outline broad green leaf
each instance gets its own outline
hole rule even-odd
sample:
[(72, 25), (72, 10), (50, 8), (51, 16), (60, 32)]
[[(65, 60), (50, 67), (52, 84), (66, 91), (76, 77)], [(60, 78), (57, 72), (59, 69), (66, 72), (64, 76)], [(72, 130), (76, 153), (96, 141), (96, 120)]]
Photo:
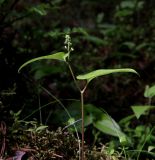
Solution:
[(155, 106), (145, 105), (143, 106), (131, 106), (132, 109), (134, 113), (137, 118), (138, 120), (142, 114), (143, 115), (148, 111), (152, 109), (155, 109)]
[(119, 126), (115, 121), (114, 119), (113, 119), (101, 110), (100, 109), (96, 107), (91, 104), (88, 104), (84, 106), (85, 112), (85, 117), (90, 116), (91, 118), (91, 123), (89, 124), (93, 123), (94, 127), (95, 127), (102, 132), (110, 135), (115, 136), (119, 138), (121, 144), (123, 144), (127, 143), (127, 139), (126, 135), (122, 132)]
[(82, 80), (87, 80), (89, 82), (93, 79), (97, 77), (110, 74), (115, 73), (120, 73), (118, 72), (122, 73), (125, 72), (129, 72), (133, 73), (138, 74), (134, 69), (126, 68), (122, 69), (100, 69), (90, 72), (86, 74), (80, 75), (77, 76), (77, 79)]
[(24, 63), (18, 70), (18, 72), (20, 72), (22, 68), (23, 68), (29, 64), (39, 60), (46, 60), (44, 59), (49, 60), (51, 59), (56, 60), (65, 61), (66, 56), (67, 54), (63, 52), (59, 52), (51, 55), (43, 56), (35, 58), (32, 59)]
[(150, 87), (147, 85), (145, 89), (144, 96), (144, 97), (149, 98), (153, 98), (151, 97), (155, 96), (155, 85), (154, 85), (151, 87)]
[(102, 114), (102, 118), (99, 120), (93, 123), (94, 127), (95, 127), (102, 132), (113, 136), (119, 137), (121, 143), (123, 142), (124, 144), (126, 140), (125, 136), (126, 137), (125, 135), (121, 130), (119, 126), (114, 120), (115, 119), (110, 118), (108, 115), (104, 114)]

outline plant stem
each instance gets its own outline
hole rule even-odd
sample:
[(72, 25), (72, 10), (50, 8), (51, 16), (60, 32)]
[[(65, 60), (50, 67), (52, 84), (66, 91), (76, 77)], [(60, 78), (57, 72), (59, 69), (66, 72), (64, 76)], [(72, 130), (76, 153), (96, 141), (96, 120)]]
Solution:
[(39, 109), (40, 122), (42, 124), (43, 124), (42, 119), (42, 113), (41, 109), (40, 96), (38, 92), (38, 97)]
[(82, 136), (81, 149), (81, 160), (84, 160), (84, 100), (83, 93), (84, 95), (84, 91), (85, 90), (81, 91), (81, 111), (82, 125)]
[(82, 90), (81, 88), (80, 90), (80, 88), (78, 84), (75, 76), (71, 66), (69, 63), (70, 62), (66, 62), (68, 66), (70, 71), (75, 84), (77, 88), (80, 92), (81, 98), (81, 117), (82, 121), (81, 125), (82, 133), (82, 138), (81, 143), (80, 154), (81, 160), (84, 160), (84, 156), (85, 158), (84, 153), (84, 97), (83, 96), (88, 84), (88, 81)]
[(85, 155), (84, 154), (84, 94), (88, 84), (87, 82), (85, 86), (83, 89), (83, 90), (80, 91), (81, 95), (81, 111), (82, 125), (81, 127), (82, 131), (82, 135), (81, 148), (81, 160), (84, 160)]
[(78, 84), (72, 69), (71, 65), (70, 65), (68, 61), (67, 64), (69, 68), (71, 74), (75, 84), (78, 90), (81, 92), (81, 90)]

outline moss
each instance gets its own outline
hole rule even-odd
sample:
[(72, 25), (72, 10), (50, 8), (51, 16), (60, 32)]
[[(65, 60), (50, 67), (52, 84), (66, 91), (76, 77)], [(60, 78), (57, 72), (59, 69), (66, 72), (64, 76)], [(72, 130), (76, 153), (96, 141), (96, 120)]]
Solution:
[[(79, 160), (79, 148), (78, 141), (73, 134), (67, 131), (63, 132), (60, 127), (55, 131), (49, 131), (48, 129), (44, 129), (40, 132), (29, 132), (25, 130), (22, 132), (8, 135), (7, 137), (8, 144), (9, 144), (6, 151), (7, 154), (12, 154), (14, 152), (18, 150), (26, 150), (26, 153), (28, 157), (35, 157), (35, 159), (42, 160), (48, 160), (53, 159), (62, 160)], [(86, 144), (85, 146), (85, 150), (86, 160), (123, 160), (121, 159), (123, 158), (119, 157), (119, 154), (114, 156), (109, 156), (106, 151), (103, 147), (94, 147), (93, 149), (89, 149), (89, 148)], [(11, 156), (9, 155), (6, 157)]]

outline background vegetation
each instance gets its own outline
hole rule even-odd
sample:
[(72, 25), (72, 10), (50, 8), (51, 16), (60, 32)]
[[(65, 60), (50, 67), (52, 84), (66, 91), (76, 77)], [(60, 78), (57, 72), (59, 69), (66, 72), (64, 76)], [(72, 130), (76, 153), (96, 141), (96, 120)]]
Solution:
[[(20, 74), (18, 74), (18, 68), (26, 61), (33, 58), (61, 51), (65, 51), (64, 44), (65, 34), (70, 34), (74, 50), (71, 59), (73, 69), (77, 75), (83, 73), (100, 68), (133, 68), (141, 75), (138, 79), (134, 74), (122, 76), (121, 74), (96, 79), (91, 83), (84, 96), (86, 103), (93, 105), (105, 110), (118, 122), (133, 113), (131, 106), (136, 105), (144, 105), (148, 104), (148, 99), (143, 96), (146, 85), (152, 86), (154, 83), (155, 58), (154, 54), (155, 48), (155, 2), (152, 0), (100, 0), (96, 1), (88, 0), (81, 0), (77, 1), (67, 0), (48, 0), (44, 1), (18, 0), (0, 0), (0, 71), (1, 75), (0, 82), (0, 120), (5, 121), (8, 125), (12, 125), (12, 117), (9, 111), (17, 112), (21, 110), (20, 118), (28, 121), (35, 118), (40, 122), (47, 125), (52, 129), (56, 129), (60, 126), (63, 127), (67, 125), (68, 118), (66, 114), (59, 104), (55, 103), (50, 93), (59, 98), (71, 113), (76, 117), (79, 113), (77, 109), (77, 100), (80, 96), (74, 86), (71, 75), (67, 74), (67, 69), (65, 65), (47, 60), (34, 63), (29, 66)], [(132, 139), (132, 135), (140, 137), (146, 129), (145, 123), (148, 127), (148, 134), (154, 125), (154, 111), (150, 110), (149, 115), (143, 117), (138, 120), (136, 118), (131, 122), (123, 121), (121, 126)], [(96, 136), (97, 130), (93, 131), (92, 126), (89, 126), (85, 134), (90, 136), (85, 139), (88, 144), (96, 143), (92, 139), (94, 132)], [(103, 134), (97, 138), (97, 142), (108, 143), (112, 138), (106, 135), (107, 140), (103, 140)], [(147, 149), (154, 143), (154, 136), (152, 130), (152, 139), (148, 141)], [(132, 147), (136, 148), (137, 139), (135, 138)], [(155, 100), (151, 96), (151, 104), (154, 105)], [(139, 125), (138, 131), (132, 131)], [(39, 110), (41, 106), (43, 107), (40, 112)]]

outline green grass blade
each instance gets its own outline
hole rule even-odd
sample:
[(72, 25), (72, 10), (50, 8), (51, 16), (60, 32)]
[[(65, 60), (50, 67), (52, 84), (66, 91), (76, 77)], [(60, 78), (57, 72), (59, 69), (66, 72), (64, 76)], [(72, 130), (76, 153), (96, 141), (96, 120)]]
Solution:
[(88, 74), (78, 75), (77, 78), (79, 80), (87, 80), (89, 82), (95, 78), (97, 78), (97, 77), (106, 75), (114, 73), (118, 73), (129, 72), (133, 73), (138, 74), (134, 69), (128, 68), (125, 68), (121, 69), (100, 69), (87, 73)]
[(35, 58), (32, 59), (26, 62), (22, 65), (20, 67), (18, 70), (18, 74), (20, 72), (22, 68), (23, 68), (29, 64), (35, 62), (36, 61), (43, 60), (47, 59), (46, 60), (54, 59), (55, 60), (65, 61), (64, 56), (65, 58), (66, 53), (62, 52), (59, 52), (51, 55), (43, 56)]

